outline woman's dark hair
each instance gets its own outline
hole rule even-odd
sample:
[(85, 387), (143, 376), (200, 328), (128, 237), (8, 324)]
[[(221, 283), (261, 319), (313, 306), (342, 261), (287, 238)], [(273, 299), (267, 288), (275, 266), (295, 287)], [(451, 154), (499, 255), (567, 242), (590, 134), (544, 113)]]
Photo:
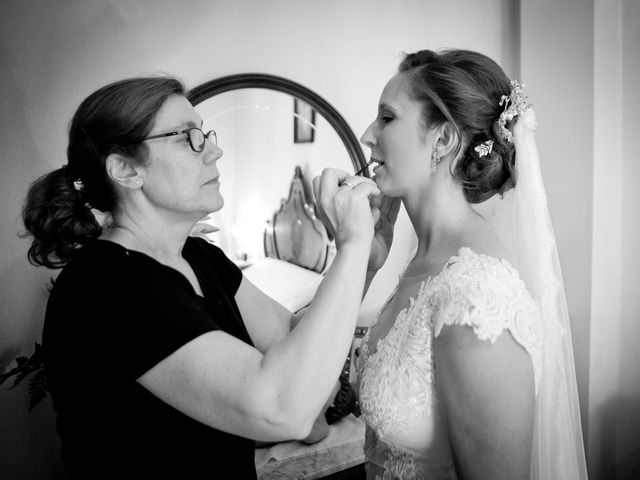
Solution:
[[(425, 126), (436, 127), (448, 121), (452, 124), (458, 135), (459, 142), (454, 153), (451, 173), (462, 185), (466, 200), (471, 203), (480, 203), (497, 193), (502, 194), (515, 186), (516, 179), (515, 162), (515, 150), (513, 144), (503, 139), (496, 131), (496, 121), (505, 107), (499, 105), (502, 95), (510, 95), (511, 87), (509, 79), (498, 64), (483, 54), (465, 50), (446, 50), (439, 52), (423, 50), (406, 55), (397, 69), (408, 76), (411, 98), (421, 103)], [(482, 156), (474, 149), (488, 140), (494, 141), (491, 153)]]
[(101, 88), (87, 97), (79, 106), (69, 126), (69, 141), (67, 151), (68, 164), (38, 179), (30, 186), (22, 213), (24, 224), (33, 241), (28, 253), (29, 262), (55, 269), (64, 266), (77, 248), (97, 238), (103, 230), (92, 213), (92, 208), (109, 214), (117, 208), (117, 200), (114, 187), (106, 172), (105, 161), (110, 154), (117, 153), (126, 156), (135, 162), (144, 163), (148, 154), (147, 146), (142, 141), (149, 133), (153, 125), (156, 115), (170, 95), (184, 95), (186, 89), (180, 80), (166, 76), (127, 79), (115, 82)]

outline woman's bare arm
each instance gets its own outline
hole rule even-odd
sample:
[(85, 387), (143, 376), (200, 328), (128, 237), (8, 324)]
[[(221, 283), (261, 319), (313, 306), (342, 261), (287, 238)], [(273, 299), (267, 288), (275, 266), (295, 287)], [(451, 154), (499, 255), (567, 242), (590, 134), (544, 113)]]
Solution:
[(292, 327), (293, 313), (267, 295), (244, 276), (236, 294), (235, 299), (246, 327), (255, 346), (260, 352), (265, 353), (276, 343), (286, 338)]
[(360, 302), (369, 252), (360, 246), (346, 245), (336, 256), (331, 268), (319, 288), (313, 303), (294, 330), (264, 353), (221, 331), (209, 332), (188, 343), (140, 377), (139, 382), (153, 393), (177, 409), (210, 426), (258, 440), (273, 441), (307, 437), (332, 390), (350, 347)]
[(528, 479), (533, 435), (534, 411), (534, 378), (532, 362), (527, 352), (507, 331), (503, 332), (494, 343), (478, 339), (474, 331), (468, 326), (453, 325), (444, 327), (434, 343), (435, 360), (437, 368), (437, 388), (441, 407), (449, 433), (458, 477), (465, 480), (483, 479), (508, 480)]

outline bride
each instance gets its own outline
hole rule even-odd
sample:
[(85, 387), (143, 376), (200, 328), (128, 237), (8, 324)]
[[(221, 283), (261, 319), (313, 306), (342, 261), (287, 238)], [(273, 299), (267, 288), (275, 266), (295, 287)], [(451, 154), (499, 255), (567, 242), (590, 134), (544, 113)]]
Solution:
[[(437, 52), (425, 50), (407, 55), (382, 92), (377, 115), (362, 137), (376, 163), (374, 180), (384, 195), (379, 204), (381, 215), (369, 265), (369, 281), (386, 260), (400, 203), (404, 205), (418, 239), (418, 247), (363, 343), (359, 364), (359, 398), (367, 428), (365, 446), (367, 479), (585, 479), (586, 473), (569, 327), (561, 275), (533, 138), (535, 119), (520, 84), (510, 81), (496, 62), (479, 53), (460, 50)], [(352, 188), (360, 177), (352, 177), (345, 184)]]

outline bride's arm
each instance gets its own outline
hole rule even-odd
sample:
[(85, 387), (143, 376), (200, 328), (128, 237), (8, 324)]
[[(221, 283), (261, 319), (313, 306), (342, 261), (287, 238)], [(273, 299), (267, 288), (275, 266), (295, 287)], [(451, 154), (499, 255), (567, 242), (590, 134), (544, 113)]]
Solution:
[(534, 374), (531, 359), (523, 347), (505, 329), (494, 343), (479, 339), (471, 327), (458, 325), (445, 325), (434, 343), (435, 362), (438, 370), (438, 394), (441, 408), (448, 430), (458, 477), (465, 480), (474, 479), (513, 480), (529, 478), (534, 418)]

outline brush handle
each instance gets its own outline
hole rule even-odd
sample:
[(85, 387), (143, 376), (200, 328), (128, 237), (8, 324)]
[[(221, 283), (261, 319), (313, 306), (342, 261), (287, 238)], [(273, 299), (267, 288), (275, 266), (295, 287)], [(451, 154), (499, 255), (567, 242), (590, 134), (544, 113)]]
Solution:
[(363, 167), (354, 174), (356, 176), (361, 174), (375, 161), (371, 160)]
[[(375, 161), (371, 160), (366, 165), (356, 172), (355, 171), (354, 176), (357, 176), (362, 174), (362, 173)], [(344, 185), (344, 182), (342, 182), (338, 185), (340, 186)]]

